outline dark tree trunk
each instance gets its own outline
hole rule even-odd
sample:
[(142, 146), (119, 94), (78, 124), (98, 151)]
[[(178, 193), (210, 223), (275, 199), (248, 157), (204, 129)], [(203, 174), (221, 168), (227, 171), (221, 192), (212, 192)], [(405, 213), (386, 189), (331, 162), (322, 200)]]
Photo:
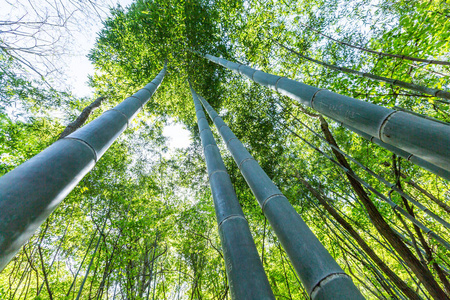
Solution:
[[(414, 224), (414, 229), (418, 237), (425, 252), (427, 262), (430, 263), (437, 274), (448, 295), (450, 292), (450, 284), (441, 268), (440, 267), (433, 258), (433, 253), (430, 247), (426, 241), (419, 227)], [(395, 154), (393, 157), (393, 167), (396, 178), (396, 184), (398, 188), (402, 190), (402, 186), (400, 180), (401, 173), (400, 170), (400, 165), (397, 166)], [(406, 209), (410, 215), (415, 218), (415, 214), (413, 208), (404, 197), (401, 197)]]
[[(450, 299), (435, 280), (429, 269), (420, 262), (409, 249), (395, 233), (383, 217), (369, 197), (361, 184), (355, 179), (351, 175), (353, 171), (344, 156), (333, 148), (331, 149), (339, 163), (348, 169), (347, 177), (353, 189), (360, 199), (367, 211), (372, 222), (381, 235), (385, 237), (392, 246), (403, 259), (408, 266), (422, 283), (433, 298), (437, 300)], [(323, 117), (319, 116), (321, 127), (326, 139), (329, 143), (337, 148), (339, 148), (328, 127), (328, 124)]]
[(86, 121), (90, 115), (92, 111), (99, 107), (104, 99), (106, 99), (107, 98), (103, 96), (99, 97), (89, 105), (83, 109), (83, 110), (76, 120), (68, 124), (66, 128), (64, 130), (60, 135), (58, 139), (61, 139), (67, 136), (72, 133), (83, 125)]
[(390, 269), (372, 249), (362, 238), (352, 226), (343, 218), (339, 214), (327, 201), (330, 201), (318, 191), (314, 188), (305, 180), (297, 174), (297, 177), (313, 195), (334, 219), (348, 232), (363, 250), (375, 263), (388, 277), (409, 299), (421, 300), (420, 296), (412, 289), (398, 276)]

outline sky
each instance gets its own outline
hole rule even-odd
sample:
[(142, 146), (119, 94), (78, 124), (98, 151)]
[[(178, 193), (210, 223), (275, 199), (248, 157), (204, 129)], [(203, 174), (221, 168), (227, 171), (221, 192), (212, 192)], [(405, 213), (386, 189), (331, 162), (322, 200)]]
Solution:
[[(72, 92), (79, 97), (91, 96), (93, 92), (91, 88), (87, 85), (88, 75), (94, 73), (94, 69), (87, 57), (89, 52), (93, 47), (98, 33), (103, 27), (98, 17), (92, 26), (89, 26), (86, 31), (75, 33), (74, 38), (75, 36), (74, 42), (76, 47), (76, 51), (75, 55), (68, 57), (66, 62), (67, 68), (66, 72), (71, 75), (69, 84), (70, 84)], [(117, 3), (124, 7), (129, 5), (134, 1), (130, 0), (118, 0)], [(104, 20), (107, 16), (102, 16)]]
[[(73, 14), (67, 13), (68, 19), (72, 21), (68, 32), (58, 32), (56, 27), (44, 27), (40, 36), (41, 46), (46, 48), (46, 42), (62, 34), (64, 38), (58, 42), (58, 48), (54, 50), (53, 46), (48, 46), (49, 51), (64, 53), (56, 56), (50, 54), (48, 58), (53, 64), (61, 69), (61, 73), (59, 73), (52, 79), (57, 87), (70, 90), (75, 95), (79, 97), (89, 97), (93, 96), (93, 90), (87, 85), (88, 75), (94, 74), (94, 69), (87, 57), (90, 50), (94, 45), (98, 33), (102, 27), (102, 22), (108, 15), (108, 6), (119, 4), (123, 7), (129, 6), (133, 0), (98, 0), (94, 3), (99, 3), (100, 8), (95, 10), (88, 10), (84, 13)], [(59, 0), (55, 1), (49, 0), (0, 0), (0, 20), (15, 21), (33, 21), (45, 18), (50, 22), (56, 23), (62, 21), (55, 16), (60, 15), (61, 9), (56, 15), (54, 3), (62, 3), (71, 11), (69, 0)], [(190, 133), (180, 124), (173, 123), (164, 129), (163, 133), (169, 140), (169, 148), (184, 148), (190, 144)], [(15, 40), (16, 36), (6, 36), (11, 43), (33, 44), (37, 41), (33, 39), (25, 40)], [(33, 32), (33, 28), (20, 27), (21, 31)], [(2, 34), (3, 39), (6, 34)]]

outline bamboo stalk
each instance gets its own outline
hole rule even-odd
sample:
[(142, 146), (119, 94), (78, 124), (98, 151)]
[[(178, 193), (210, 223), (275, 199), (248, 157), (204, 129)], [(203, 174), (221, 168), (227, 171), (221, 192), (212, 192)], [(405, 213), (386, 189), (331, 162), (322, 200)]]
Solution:
[(151, 97), (162, 81), (166, 72), (166, 64), (156, 78), (136, 93), (82, 128), (59, 140), (37, 155), (15, 169), (0, 178), (0, 271), (4, 268), (20, 248), (33, 234), (36, 230), (65, 197), (92, 168), (120, 134), (127, 128), (129, 123)]
[(97, 241), (97, 243), (88, 266), (86, 270), (85, 275), (81, 284), (77, 295), (76, 300), (79, 300), (81, 295), (88, 276), (93, 263), (95, 257), (99, 247), (102, 237), (106, 224), (107, 219), (106, 217), (102, 228), (99, 232), (99, 237)]
[(349, 277), (340, 267), (308, 227), (280, 190), (276, 186), (225, 123), (204, 98), (199, 97), (222, 137), (240, 170), (260, 205), (264, 213), (282, 244), (311, 299), (364, 299)]
[(359, 135), (365, 139), (368, 140), (405, 159), (412, 162), (418, 166), (433, 173), (438, 176), (448, 180), (450, 180), (450, 171), (439, 167), (419, 157), (413, 155), (409, 153), (394, 146), (387, 144), (383, 142), (379, 139), (373, 136), (367, 134), (359, 130), (348, 125), (343, 125), (343, 126)]
[(401, 111), (397, 111), (318, 88), (280, 76), (269, 74), (242, 64), (238, 64), (209, 55), (204, 55), (206, 59), (225, 67), (247, 77), (255, 82), (272, 89), (293, 99), (304, 105), (310, 107), (324, 115), (373, 137), (376, 137), (385, 143), (405, 151), (449, 172), (450, 169), (450, 126)]
[(192, 96), (194, 101), (198, 125), (208, 172), (209, 181), (213, 196), (219, 232), (222, 244), (223, 252), (227, 274), (230, 289), (233, 299), (275, 299), (268, 280), (266, 276), (248, 225), (241, 208), (225, 166), (222, 160), (219, 149), (216, 144), (197, 94), (191, 87)]

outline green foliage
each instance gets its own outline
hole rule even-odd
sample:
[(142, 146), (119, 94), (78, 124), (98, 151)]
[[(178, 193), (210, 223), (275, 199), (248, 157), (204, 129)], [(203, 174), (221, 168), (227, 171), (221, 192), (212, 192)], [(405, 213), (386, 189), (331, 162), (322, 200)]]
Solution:
[[(398, 106), (445, 121), (449, 120), (448, 106), (434, 97), (425, 97), (349, 74), (335, 72), (301, 59), (279, 46), (276, 41), (287, 45), (308, 56), (358, 70), (433, 87), (447, 88), (449, 66), (421, 65), (404, 60), (375, 55), (343, 45), (318, 33), (326, 34), (337, 40), (386, 53), (449, 60), (449, 8), (445, 1), (402, 1), (332, 0), (275, 1), (201, 0), (139, 0), (126, 8), (118, 6), (112, 10), (89, 56), (97, 71), (89, 80), (99, 95), (109, 95), (108, 102), (92, 119), (149, 82), (160, 70), (167, 58), (169, 70), (161, 86), (135, 121), (72, 192), (0, 275), (0, 296), (6, 299), (26, 298), (49, 299), (49, 292), (44, 284), (44, 266), (53, 299), (73, 299), (77, 295), (91, 259), (93, 263), (80, 298), (173, 299), (226, 299), (229, 295), (221, 245), (188, 82), (218, 111), (229, 126), (286, 196), (312, 230), (367, 298), (395, 298), (398, 291), (358, 246), (350, 236), (319, 204), (298, 179), (299, 174), (330, 200), (331, 204), (395, 273), (422, 296), (428, 295), (376, 229), (341, 169), (327, 157), (334, 158), (330, 146), (313, 132), (322, 135), (319, 121), (312, 111), (302, 108), (294, 101), (262, 87), (205, 60), (196, 53), (209, 54), (249, 64), (269, 72), (300, 80), (306, 83), (388, 107)], [(57, 138), (64, 126), (50, 113), (56, 109), (65, 111), (64, 119), (73, 119), (87, 103), (87, 99), (73, 99), (69, 94), (43, 88), (19, 75), (13, 62), (0, 57), (0, 176), (42, 150)], [(308, 299), (307, 294), (251, 192), (223, 143), (218, 142), (231, 179), (248, 222), (273, 291), (278, 299)], [(450, 202), (447, 182), (406, 161), (396, 161), (405, 177), (398, 178), (394, 172), (392, 154), (328, 120), (332, 134), (343, 151), (392, 183), (399, 181), (405, 191), (447, 221), (447, 213), (428, 197), (408, 183), (412, 180), (441, 201)], [(411, 224), (402, 222), (388, 204), (367, 190), (370, 198), (389, 224), (410, 243), (420, 241)], [(173, 121), (183, 123), (192, 134), (192, 144), (185, 149), (169, 151), (162, 133), (164, 126)], [(433, 256), (424, 259), (436, 279), (441, 282), (431, 264), (436, 261), (446, 273), (450, 263), (445, 249), (427, 237)], [(356, 174), (382, 194), (387, 195), (391, 190), (351, 161)], [(415, 208), (416, 217), (440, 236), (448, 239), (448, 231)], [(14, 116), (8, 111), (15, 105), (23, 110), (24, 116)], [(404, 207), (402, 197), (392, 192), (391, 200)], [(42, 251), (43, 261), (39, 257), (38, 244)], [(218, 141), (221, 137), (212, 129)], [(98, 240), (99, 248), (94, 252)]]

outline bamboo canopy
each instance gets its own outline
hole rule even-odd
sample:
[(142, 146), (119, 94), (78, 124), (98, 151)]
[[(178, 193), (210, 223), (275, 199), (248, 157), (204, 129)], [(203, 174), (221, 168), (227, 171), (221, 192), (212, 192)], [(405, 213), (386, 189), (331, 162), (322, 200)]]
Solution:
[(446, 171), (450, 171), (450, 126), (442, 123), (427, 119), (401, 111), (394, 110), (359, 100), (305, 84), (285, 77), (274, 75), (255, 69), (243, 64), (239, 64), (207, 54), (203, 57), (233, 71), (289, 97), (351, 128), (355, 128), (369, 136), (377, 138), (382, 142), (400, 149), (409, 153), (408, 160), (418, 162), (412, 157), (416, 156)]
[(261, 262), (246, 219), (240, 205), (225, 166), (221, 157), (219, 149), (216, 144), (202, 107), (198, 99), (196, 92), (191, 88), (192, 97), (194, 101), (198, 125), (208, 172), (209, 181), (213, 197), (219, 232), (223, 250), (225, 263), (231, 294), (233, 299), (275, 299)]
[(280, 241), (311, 299), (364, 299), (349, 277), (340, 267), (309, 228), (287, 199), (250, 154), (225, 123), (208, 103), (205, 99), (199, 96), (200, 100), (210, 116), (249, 186)]
[(54, 143), (48, 148), (10, 172), (0, 178), (0, 271), (4, 268), (20, 248), (34, 233), (58, 205), (87, 173), (88, 173), (121, 133), (128, 127), (129, 123), (151, 97), (161, 83), (166, 73), (166, 64), (158, 75), (147, 85), (112, 109), (105, 112), (99, 117), (80, 129)]

